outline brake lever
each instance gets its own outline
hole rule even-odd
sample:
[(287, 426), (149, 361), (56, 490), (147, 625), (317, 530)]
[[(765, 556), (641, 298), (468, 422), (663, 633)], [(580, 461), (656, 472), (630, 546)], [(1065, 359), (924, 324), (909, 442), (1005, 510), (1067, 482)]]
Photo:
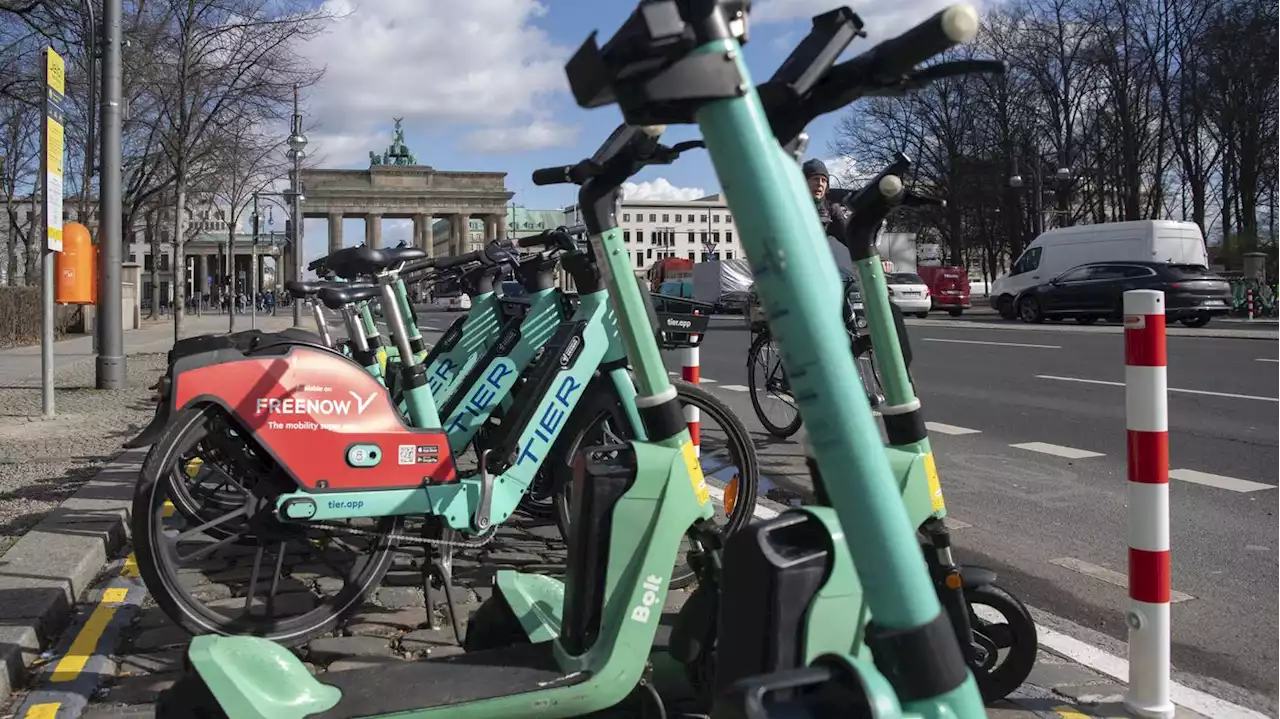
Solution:
[(907, 77), (908, 82), (927, 84), (931, 82), (949, 77), (977, 74), (1003, 74), (1007, 72), (1007, 63), (1000, 60), (980, 60), (971, 59), (944, 62), (924, 68), (911, 73)]
[(948, 205), (945, 200), (940, 198), (936, 198), (918, 194), (908, 190), (900, 202), (903, 207), (922, 207), (933, 206), (944, 208)]

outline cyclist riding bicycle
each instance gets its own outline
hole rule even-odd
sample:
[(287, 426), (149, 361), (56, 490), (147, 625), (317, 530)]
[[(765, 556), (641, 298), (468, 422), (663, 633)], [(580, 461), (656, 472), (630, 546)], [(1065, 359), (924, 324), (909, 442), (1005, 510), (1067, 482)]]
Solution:
[[(840, 199), (851, 191), (844, 189), (831, 189), (829, 173), (824, 162), (816, 158), (812, 158), (803, 163), (802, 170), (813, 196), (823, 228), (829, 238), (833, 238), (838, 242), (846, 236), (844, 226), (851, 216), (850, 212)], [(912, 359), (912, 355), (907, 336), (904, 318), (899, 308), (890, 302), (890, 308), (901, 344), (905, 362), (909, 369)], [(869, 335), (864, 335), (859, 341), (870, 343)]]

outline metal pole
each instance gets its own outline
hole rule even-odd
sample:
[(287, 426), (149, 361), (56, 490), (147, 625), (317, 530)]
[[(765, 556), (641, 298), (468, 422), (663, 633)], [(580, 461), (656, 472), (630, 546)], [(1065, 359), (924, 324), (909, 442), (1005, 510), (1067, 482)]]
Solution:
[(252, 303), (251, 324), (251, 329), (256, 329), (256, 319), (257, 297), (259, 291), (257, 247), (259, 240), (259, 197), (256, 191), (253, 196), (252, 227), (253, 233), (252, 237), (251, 264), (250, 270), (252, 287), (251, 298)]
[(53, 417), (55, 413), (55, 367), (54, 363), (55, 321), (55, 253), (46, 246), (42, 250), (42, 342), (41, 351), (42, 397), (42, 412), (44, 417)]
[(121, 163), (121, 34), (122, 0), (103, 0), (103, 49), (100, 135), (101, 149), (100, 203), (99, 213), (100, 276), (99, 307), (101, 333), (96, 361), (96, 388), (101, 389), (116, 389), (125, 387), (127, 370), (123, 339), (122, 308), (122, 290)]
[(229, 316), (229, 332), (235, 332), (235, 326), (236, 304), (238, 297), (238, 292), (236, 266), (235, 259), (235, 229), (234, 226), (228, 236), (228, 246), (227, 250), (229, 271), (228, 270), (229, 284), (229, 296), (228, 300)]
[[(299, 188), (302, 153), (296, 148), (292, 153), (293, 169), (290, 179), (290, 193), (291, 213), (293, 220), (291, 231), (291, 239), (293, 258), (292, 275), (295, 280), (300, 282), (302, 278), (303, 249), (302, 244), (302, 223)], [(299, 112), (298, 86), (294, 85), (293, 136), (301, 136), (301, 118)], [(295, 300), (293, 304), (293, 327), (298, 328), (302, 327), (302, 302)]]

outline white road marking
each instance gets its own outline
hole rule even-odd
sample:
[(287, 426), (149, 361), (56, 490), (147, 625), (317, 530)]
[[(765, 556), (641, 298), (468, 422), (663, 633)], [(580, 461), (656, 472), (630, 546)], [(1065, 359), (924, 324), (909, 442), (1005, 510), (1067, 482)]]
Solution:
[(1071, 459), (1080, 459), (1104, 456), (1104, 454), (1095, 452), (1041, 442), (1032, 442), (1011, 445), (1011, 447)]
[[(1275, 402), (1280, 402), (1280, 398), (1256, 396), (1239, 394), (1175, 388), (1170, 387), (1167, 391), (1181, 393), (1242, 399)], [(1050, 380), (1114, 386), (1125, 387), (1123, 382), (1104, 381), (1079, 378), (1044, 375), (1035, 375), (1036, 378)]]
[(981, 433), (980, 430), (966, 428), (942, 423), (928, 421), (924, 424), (929, 432), (934, 432), (949, 435), (961, 435)]
[(1264, 358), (1260, 358), (1255, 361), (1276, 363), (1280, 363), (1280, 359)]
[(1014, 347), (1056, 349), (1061, 349), (1061, 346), (1057, 346), (1037, 344), (1011, 343), (986, 341), (965, 340), (953, 339), (931, 338), (923, 338), (923, 341), (951, 343)]
[(1176, 469), (1169, 472), (1170, 479), (1172, 479), (1205, 485), (1242, 493), (1266, 490), (1277, 489), (1276, 486), (1188, 469)]
[(714, 379), (708, 378), (700, 378), (700, 383), (707, 383), (714, 384), (718, 383), (718, 381)]
[(728, 390), (736, 392), (746, 392), (750, 391), (750, 388), (741, 385), (731, 384), (723, 384), (719, 386), (722, 389)]
[[(1129, 664), (1126, 659), (1110, 654), (1102, 649), (1042, 625), (1037, 624), (1037, 635), (1040, 645), (1094, 670), (1111, 677), (1122, 683), (1128, 683)], [(1235, 719), (1265, 719), (1267, 715), (1174, 682), (1170, 686), (1170, 698), (1177, 705), (1206, 716), (1217, 717), (1231, 717)]]
[[(1070, 557), (1050, 559), (1049, 563), (1071, 570), (1113, 585), (1128, 589), (1128, 578), (1126, 574)], [(1195, 598), (1190, 595), (1170, 589), (1170, 603), (1176, 603), (1186, 601)]]
[(955, 519), (950, 516), (948, 516), (943, 520), (946, 527), (951, 530), (964, 529), (973, 526), (969, 523)]

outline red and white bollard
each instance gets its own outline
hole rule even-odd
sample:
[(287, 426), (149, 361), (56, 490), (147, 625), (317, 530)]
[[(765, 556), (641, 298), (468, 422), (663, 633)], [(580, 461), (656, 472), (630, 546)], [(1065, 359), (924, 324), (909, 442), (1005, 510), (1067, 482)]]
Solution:
[(1170, 612), (1171, 573), (1169, 515), (1169, 462), (1165, 296), (1159, 291), (1139, 290), (1124, 292), (1125, 360), (1128, 497), (1128, 553), (1130, 606), (1125, 618), (1129, 629), (1129, 684), (1124, 703), (1134, 714), (1143, 717), (1166, 719), (1174, 717), (1175, 708), (1170, 698), (1171, 627)]
[(1250, 321), (1254, 319), (1254, 306), (1253, 291), (1250, 287), (1246, 292), (1247, 317)]
[[(682, 364), (682, 379), (686, 382), (696, 385), (700, 385), (700, 349), (695, 345), (684, 350), (684, 358)], [(685, 406), (683, 410), (695, 451), (700, 457), (700, 413), (697, 407)], [(690, 341), (696, 343), (698, 339), (697, 335), (690, 335)]]

